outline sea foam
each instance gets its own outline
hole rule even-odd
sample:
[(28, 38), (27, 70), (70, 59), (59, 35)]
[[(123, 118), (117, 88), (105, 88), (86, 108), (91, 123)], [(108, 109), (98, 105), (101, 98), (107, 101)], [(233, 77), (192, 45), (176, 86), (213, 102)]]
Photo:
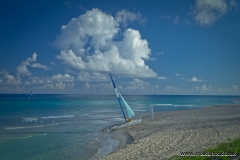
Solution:
[(39, 117), (42, 119), (48, 119), (61, 118), (70, 118), (76, 116), (74, 115), (62, 115), (60, 116), (51, 116)]
[(4, 129), (9, 130), (13, 130), (22, 129), (31, 128), (35, 128), (44, 127), (44, 125), (40, 125), (36, 126), (32, 126), (18, 127), (7, 127)]

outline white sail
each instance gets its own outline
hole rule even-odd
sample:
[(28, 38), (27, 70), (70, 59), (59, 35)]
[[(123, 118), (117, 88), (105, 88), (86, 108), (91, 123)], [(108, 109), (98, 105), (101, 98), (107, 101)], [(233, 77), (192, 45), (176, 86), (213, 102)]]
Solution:
[(119, 92), (118, 93), (123, 101), (126, 108), (128, 114), (128, 118), (130, 118), (134, 116), (135, 114), (125, 100)]

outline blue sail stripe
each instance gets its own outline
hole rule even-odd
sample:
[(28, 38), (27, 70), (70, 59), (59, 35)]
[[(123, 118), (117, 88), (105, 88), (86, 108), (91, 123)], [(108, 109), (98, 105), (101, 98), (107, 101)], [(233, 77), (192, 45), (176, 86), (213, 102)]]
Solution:
[(110, 73), (111, 80), (113, 84), (114, 88), (116, 88), (116, 86), (112, 78), (111, 74)]
[(112, 78), (111, 74), (110, 73), (111, 80), (116, 93), (119, 104), (122, 112), (122, 115), (126, 122), (126, 118), (122, 107), (119, 95), (115, 84)]

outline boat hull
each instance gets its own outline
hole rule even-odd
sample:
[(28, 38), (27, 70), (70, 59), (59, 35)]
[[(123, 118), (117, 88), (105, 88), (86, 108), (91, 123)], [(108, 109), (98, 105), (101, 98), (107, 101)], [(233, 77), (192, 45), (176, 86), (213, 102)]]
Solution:
[(133, 126), (141, 123), (141, 119), (136, 119), (138, 120), (134, 120), (130, 122), (129, 122), (119, 125), (108, 128), (112, 131), (124, 128), (131, 127)]

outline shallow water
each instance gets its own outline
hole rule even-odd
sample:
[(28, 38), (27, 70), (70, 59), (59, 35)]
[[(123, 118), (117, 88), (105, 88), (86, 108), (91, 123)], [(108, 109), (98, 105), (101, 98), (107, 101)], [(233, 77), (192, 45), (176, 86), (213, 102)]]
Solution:
[[(0, 98), (0, 151), (1, 159), (88, 159), (94, 156), (94, 160), (109, 153), (115, 148), (118, 142), (110, 139), (110, 132), (101, 132), (102, 129), (115, 123), (122, 121), (121, 116), (121, 112), (115, 95), (111, 96), (89, 95), (33, 95), (33, 100), (27, 100), (29, 95), (2, 94)], [(124, 96), (125, 99), (136, 113), (148, 112), (149, 104), (154, 104), (154, 111), (164, 111), (185, 110), (199, 108), (219, 104), (235, 104), (240, 102), (240, 97), (234, 96), (152, 96)]]

